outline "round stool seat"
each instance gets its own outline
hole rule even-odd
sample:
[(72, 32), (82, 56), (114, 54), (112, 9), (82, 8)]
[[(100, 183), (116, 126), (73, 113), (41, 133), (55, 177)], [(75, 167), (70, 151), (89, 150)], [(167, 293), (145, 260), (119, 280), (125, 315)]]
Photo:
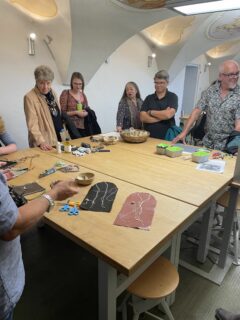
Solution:
[(141, 298), (148, 299), (156, 299), (163, 298), (167, 296), (173, 292), (177, 288), (179, 281), (179, 276), (177, 271), (174, 265), (168, 260), (161, 256), (148, 268), (129, 286), (127, 290), (131, 293)]
[[(231, 192), (227, 191), (217, 200), (217, 204), (218, 204), (225, 208), (228, 206), (230, 193)], [(240, 198), (238, 195), (237, 204), (236, 210), (240, 210)]]

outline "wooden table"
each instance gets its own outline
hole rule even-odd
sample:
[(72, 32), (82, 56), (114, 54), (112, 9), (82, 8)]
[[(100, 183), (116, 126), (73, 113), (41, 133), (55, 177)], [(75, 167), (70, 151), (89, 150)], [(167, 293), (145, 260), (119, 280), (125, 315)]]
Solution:
[[(8, 156), (9, 160), (25, 154), (40, 153), (40, 157), (32, 160), (33, 169), (28, 173), (17, 178), (13, 182), (19, 184), (37, 180), (39, 173), (53, 165), (57, 159), (79, 164), (81, 172), (86, 171), (94, 172), (96, 176), (95, 182), (108, 181), (115, 183), (119, 189), (111, 213), (97, 213), (81, 211), (80, 215), (76, 217), (70, 217), (56, 210), (52, 213), (45, 215), (46, 222), (59, 231), (98, 257), (99, 263), (99, 320), (116, 320), (116, 297), (140, 274), (172, 243), (172, 250), (171, 257), (173, 262), (178, 263), (177, 259), (179, 250), (179, 240), (181, 233), (203, 210), (207, 205), (210, 216), (211, 203), (222, 193), (233, 178), (234, 161), (227, 161), (226, 169), (224, 174), (215, 174), (195, 170), (195, 164), (178, 159), (172, 159), (154, 154), (155, 150), (155, 139), (150, 139), (149, 143), (134, 145), (120, 143), (109, 147), (111, 152), (90, 154), (79, 158), (67, 153), (56, 154), (56, 151), (44, 152), (33, 149), (19, 152)], [(149, 232), (114, 226), (113, 222), (127, 196), (136, 191), (151, 193), (157, 199), (157, 206), (151, 229)], [(47, 186), (51, 180), (62, 179), (66, 174), (58, 172), (40, 180)], [(77, 198), (81, 201), (88, 191), (90, 187), (84, 187)], [(75, 140), (76, 145), (83, 140)], [(73, 176), (77, 173), (71, 173), (66, 176)]]
[[(116, 299), (128, 286), (140, 274), (172, 243), (178, 243), (177, 238), (185, 225), (191, 223), (192, 215), (197, 214), (198, 210), (196, 206), (191, 205), (160, 194), (152, 191), (150, 193), (157, 199), (157, 205), (151, 229), (150, 231), (146, 231), (116, 226), (113, 223), (124, 202), (128, 195), (134, 192), (148, 192), (147, 190), (135, 185), (99, 172), (81, 167), (81, 171), (86, 170), (95, 173), (95, 183), (102, 181), (107, 181), (115, 183), (119, 189), (112, 208), (111, 213), (100, 213), (85, 211), (82, 210), (78, 216), (69, 216), (65, 213), (60, 213), (57, 207), (53, 212), (45, 214), (45, 219), (48, 224), (98, 257), (99, 265), (99, 319), (103, 320), (112, 320), (116, 319)], [(36, 181), (47, 189), (52, 181), (65, 178), (66, 174), (59, 171), (46, 177), (39, 179), (39, 174), (47, 168), (52, 167), (56, 162), (57, 158), (45, 153), (40, 152), (40, 156), (33, 159), (31, 162), (33, 169), (11, 181), (11, 184), (18, 185)], [(31, 149), (17, 152), (8, 156), (8, 160), (36, 155), (37, 150)], [(91, 186), (82, 187), (80, 194), (72, 199), (82, 201)], [(68, 173), (67, 177), (74, 177), (77, 173)], [(27, 166), (28, 158), (22, 166)], [(177, 256), (172, 250), (172, 258)], [(173, 250), (179, 250), (174, 244)], [(120, 276), (117, 272), (121, 272)]]

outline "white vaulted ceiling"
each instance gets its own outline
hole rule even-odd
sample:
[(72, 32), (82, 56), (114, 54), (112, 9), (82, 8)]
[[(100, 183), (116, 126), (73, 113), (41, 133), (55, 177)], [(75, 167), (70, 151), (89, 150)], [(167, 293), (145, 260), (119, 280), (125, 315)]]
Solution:
[(52, 52), (63, 81), (66, 82), (73, 70), (80, 70), (85, 76), (87, 82), (91, 79), (98, 69), (121, 44), (136, 34), (140, 34), (147, 42), (149, 46), (154, 48), (161, 57), (158, 63), (175, 70), (175, 73), (185, 65), (201, 54), (206, 54), (209, 59), (215, 60), (229, 58), (238, 58), (240, 47), (240, 10), (186, 17), (178, 14), (168, 8), (189, 2), (193, 3), (201, 1), (179, 0), (47, 0), (36, 1), (32, 0), (5, 0), (16, 9), (21, 10), (25, 16), (31, 17), (40, 31), (42, 39), (53, 39), (49, 43), (49, 48)]

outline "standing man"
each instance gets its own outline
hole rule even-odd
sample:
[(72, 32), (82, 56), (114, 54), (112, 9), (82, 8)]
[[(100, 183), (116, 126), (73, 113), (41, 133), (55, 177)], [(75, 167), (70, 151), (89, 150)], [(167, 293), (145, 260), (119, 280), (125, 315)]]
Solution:
[(155, 93), (147, 96), (143, 103), (140, 114), (140, 119), (144, 124), (145, 129), (150, 132), (151, 137), (160, 139), (164, 139), (167, 131), (170, 127), (175, 125), (175, 119), (174, 117), (178, 107), (178, 98), (176, 94), (172, 92), (168, 91), (167, 87), (169, 82), (169, 75), (166, 70), (161, 70), (156, 73), (154, 78), (155, 88)]
[(206, 111), (206, 118), (205, 135), (203, 139), (203, 145), (211, 149), (224, 150), (228, 138), (233, 130), (240, 131), (240, 89), (237, 83), (239, 78), (239, 66), (237, 62), (233, 60), (227, 60), (220, 65), (219, 70), (219, 77), (217, 81), (201, 94), (202, 95), (196, 106), (193, 110), (181, 134), (178, 135), (172, 142), (173, 144), (181, 140), (185, 143), (185, 138), (202, 111)]
[(54, 200), (63, 200), (79, 192), (79, 188), (73, 180), (62, 181), (58, 183), (46, 194), (18, 208), (15, 204), (9, 193), (5, 180), (2, 174), (0, 172), (0, 320), (12, 320), (14, 307), (20, 298), (24, 287), (25, 278), (20, 241), (20, 235), (26, 230), (30, 228), (40, 220), (45, 211), (49, 211), (54, 205)]

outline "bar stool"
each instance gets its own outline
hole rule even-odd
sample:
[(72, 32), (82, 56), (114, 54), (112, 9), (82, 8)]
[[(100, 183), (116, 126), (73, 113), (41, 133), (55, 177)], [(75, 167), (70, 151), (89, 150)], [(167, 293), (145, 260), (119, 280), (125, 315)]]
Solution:
[[(240, 266), (240, 261), (238, 256), (239, 252), (239, 227), (238, 216), (238, 212), (240, 209), (240, 196), (238, 196), (237, 205), (236, 210), (234, 214), (233, 229), (233, 247), (234, 259), (233, 264)], [(227, 191), (217, 200), (217, 204), (221, 206), (225, 209), (227, 208), (229, 201), (229, 191)], [(223, 229), (224, 227), (224, 220), (227, 219), (226, 214), (223, 219)]]
[[(179, 283), (179, 275), (174, 265), (168, 260), (161, 256), (146, 270), (129, 286), (127, 290), (132, 296), (133, 316), (133, 320), (138, 320), (140, 314), (144, 312), (152, 316), (156, 319), (162, 320), (160, 318), (147, 311), (148, 310), (160, 304), (170, 320), (174, 320), (173, 316), (165, 299), (169, 295), (175, 291)], [(123, 315), (123, 319), (126, 320), (127, 318), (127, 313), (126, 302), (125, 305), (122, 309)]]

